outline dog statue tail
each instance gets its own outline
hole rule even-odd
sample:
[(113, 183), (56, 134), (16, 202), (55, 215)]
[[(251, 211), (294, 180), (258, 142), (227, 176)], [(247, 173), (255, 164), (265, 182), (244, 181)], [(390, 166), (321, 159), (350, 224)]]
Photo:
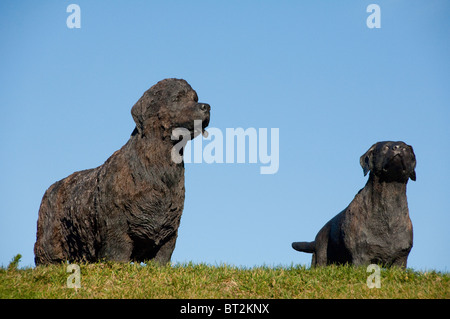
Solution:
[(315, 251), (315, 241), (311, 241), (313, 242), (293, 242), (292, 244), (292, 248), (298, 251), (304, 252), (307, 253), (314, 253)]

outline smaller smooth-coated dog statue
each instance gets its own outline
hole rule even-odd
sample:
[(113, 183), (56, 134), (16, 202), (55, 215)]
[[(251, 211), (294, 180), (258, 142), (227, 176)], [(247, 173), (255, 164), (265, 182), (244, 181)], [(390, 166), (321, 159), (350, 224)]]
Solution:
[(311, 266), (324, 266), (330, 264), (341, 264), (366, 265), (374, 263), (383, 265), (387, 267), (393, 266), (406, 267), (407, 259), (413, 245), (413, 230), (408, 208), (406, 192), (406, 186), (409, 179), (416, 181), (416, 158), (412, 147), (402, 142), (385, 141), (376, 143), (359, 159), (365, 175), (370, 171), (369, 178), (364, 188), (360, 190), (348, 207), (329, 221), (318, 233), (314, 241), (310, 242), (295, 242), (291, 244), (295, 250), (313, 254)]

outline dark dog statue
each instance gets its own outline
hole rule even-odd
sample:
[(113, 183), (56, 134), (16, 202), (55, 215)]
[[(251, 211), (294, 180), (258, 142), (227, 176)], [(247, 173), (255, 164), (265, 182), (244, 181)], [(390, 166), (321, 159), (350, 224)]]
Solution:
[(415, 170), (416, 164), (415, 154), (412, 147), (402, 142), (394, 142), (388, 141), (374, 144), (359, 160), (365, 175), (370, 171), (369, 179), (364, 188), (360, 190), (348, 207), (329, 221), (319, 232), (313, 242), (293, 242), (292, 247), (296, 250), (313, 254), (312, 261), (312, 266), (322, 266), (333, 263), (342, 264), (366, 265), (374, 263), (386, 266), (394, 266), (406, 267), (408, 256), (413, 244), (413, 231), (408, 209), (406, 193), (406, 187), (409, 177), (415, 182), (416, 178)]
[[(96, 168), (76, 172), (64, 179), (53, 184), (44, 194), (39, 211), (37, 227), (37, 240), (34, 248), (36, 265), (62, 262), (67, 260), (92, 262), (100, 260), (127, 261), (140, 261), (154, 260), (160, 263), (168, 263), (174, 249), (185, 197), (184, 174), (184, 163), (180, 161), (173, 161), (171, 154), (176, 141), (172, 140), (172, 130), (176, 128), (188, 129), (192, 138), (200, 134), (209, 123), (210, 109), (209, 104), (199, 103), (197, 94), (186, 81), (178, 79), (164, 79), (146, 91), (133, 107), (131, 111), (136, 127), (127, 143), (117, 151), (102, 165)], [(201, 124), (200, 130), (193, 127), (195, 119)]]

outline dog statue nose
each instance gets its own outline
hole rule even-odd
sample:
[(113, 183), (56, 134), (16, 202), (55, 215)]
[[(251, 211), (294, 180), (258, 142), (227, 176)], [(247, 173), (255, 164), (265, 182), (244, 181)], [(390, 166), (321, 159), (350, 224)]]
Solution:
[(209, 104), (204, 103), (200, 103), (200, 109), (204, 112), (210, 111), (211, 108)]
[(401, 146), (397, 144), (398, 145), (394, 145), (392, 148), (392, 149), (394, 153), (394, 154), (398, 154), (402, 153), (403, 150), (404, 152), (404, 148), (401, 148)]

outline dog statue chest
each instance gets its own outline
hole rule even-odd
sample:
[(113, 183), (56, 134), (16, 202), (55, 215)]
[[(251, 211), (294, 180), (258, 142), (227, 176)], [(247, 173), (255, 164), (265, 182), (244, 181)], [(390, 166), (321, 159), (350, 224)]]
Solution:
[(362, 255), (366, 256), (368, 263), (372, 260), (377, 260), (381, 262), (389, 263), (389, 256), (395, 256), (399, 253), (410, 250), (412, 246), (412, 224), (410, 220), (409, 215), (406, 197), (406, 190), (405, 185), (383, 184), (372, 185), (369, 180), (368, 185), (357, 194), (354, 200), (345, 211), (343, 220), (342, 229), (343, 233), (353, 234), (344, 236), (347, 247), (351, 250), (358, 251), (357, 255)]

